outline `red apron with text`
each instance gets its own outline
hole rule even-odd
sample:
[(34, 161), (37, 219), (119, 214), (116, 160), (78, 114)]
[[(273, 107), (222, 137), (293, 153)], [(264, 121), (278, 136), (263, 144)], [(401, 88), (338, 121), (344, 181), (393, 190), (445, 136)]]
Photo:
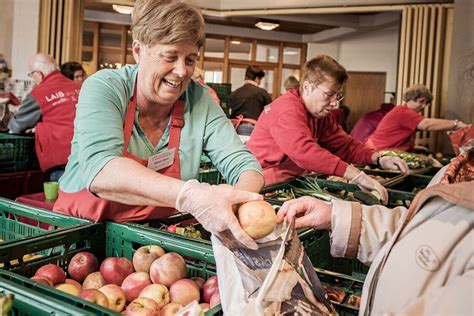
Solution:
[[(68, 215), (92, 220), (96, 222), (106, 220), (110, 220), (120, 222), (139, 221), (167, 217), (175, 212), (174, 208), (150, 206), (134, 206), (99, 198), (94, 195), (86, 189), (84, 189), (78, 192), (70, 193), (59, 191), (58, 198), (54, 206), (54, 211)], [(179, 147), (181, 130), (184, 125), (184, 113), (185, 101), (179, 100), (174, 104), (171, 116), (170, 136), (169, 140), (168, 149), (176, 148), (174, 156), (174, 161), (172, 165), (160, 170), (159, 173), (173, 178), (180, 179), (180, 174)], [(124, 124), (124, 157), (130, 158), (146, 166), (148, 161), (137, 157), (128, 152), (128, 147), (132, 133), (135, 116), (136, 104), (136, 86), (135, 93), (128, 106)]]

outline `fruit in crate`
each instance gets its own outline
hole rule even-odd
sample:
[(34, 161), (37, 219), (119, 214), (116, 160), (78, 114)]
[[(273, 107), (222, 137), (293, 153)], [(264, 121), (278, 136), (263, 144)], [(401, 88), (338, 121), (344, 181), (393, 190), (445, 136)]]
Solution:
[(169, 290), (170, 296), (170, 301), (174, 303), (179, 303), (185, 306), (195, 300), (195, 301), (200, 302), (200, 292), (199, 288), (193, 280), (187, 279), (180, 279), (172, 284)]
[(104, 260), (100, 266), (100, 272), (107, 284), (115, 284), (120, 286), (125, 278), (130, 274), (134, 272), (132, 261), (130, 259), (122, 257), (109, 257)]
[(43, 276), (34, 276), (30, 278), (30, 279), (42, 284), (53, 287), (54, 285), (52, 281), (47, 277)]
[(147, 286), (151, 284), (151, 281), (148, 273), (144, 272), (134, 272), (126, 277), (122, 283), (121, 287), (124, 291), (126, 295), (127, 303), (132, 301), (139, 296), (140, 292)]
[(14, 295), (10, 293), (6, 294), (7, 293), (0, 293), (0, 314), (3, 315), (9, 315), (10, 312), (13, 305)]
[(126, 315), (129, 316), (153, 316), (158, 315), (160, 311), (160, 307), (158, 305), (154, 300), (147, 298), (141, 297), (143, 298), (137, 298), (135, 299), (127, 306), (126, 311)]
[(199, 304), (201, 308), (203, 313), (207, 312), (210, 308), (210, 305), (207, 303), (203, 303)]
[(165, 251), (160, 246), (154, 245), (148, 246), (142, 246), (134, 253), (133, 258), (133, 264), (135, 271), (140, 272), (145, 272), (149, 273), (151, 264), (158, 258), (165, 254)]
[(82, 285), (83, 289), (98, 289), (107, 284), (105, 280), (99, 271), (90, 274), (86, 277)]
[(151, 284), (146, 287), (139, 293), (138, 297), (143, 297), (151, 299), (153, 299), (159, 306), (161, 308), (170, 302), (169, 292), (167, 287), (161, 284)]
[(169, 232), (174, 233), (181, 235), (185, 237), (198, 239), (202, 239), (202, 237), (201, 233), (193, 224), (182, 227), (178, 225), (170, 225), (165, 229)]
[(86, 289), (88, 290), (83, 290), (79, 295), (79, 297), (83, 299), (98, 305), (108, 308), (108, 300), (107, 296), (98, 290), (96, 289)]
[(180, 279), (186, 278), (186, 265), (184, 260), (182, 256), (174, 252), (170, 252), (157, 259), (153, 262), (150, 268), (150, 277), (153, 283), (162, 284), (168, 287), (176, 281)]
[(183, 305), (176, 303), (167, 303), (160, 311), (160, 316), (174, 316), (180, 309), (184, 307)]
[(242, 204), (237, 211), (237, 216), (240, 224), (243, 230), (251, 237), (255, 239), (263, 238), (269, 234), (275, 229), (276, 223), (276, 213), (271, 204), (265, 201), (253, 201)]
[(218, 292), (216, 293), (215, 293), (211, 296), (209, 304), (211, 309), (220, 304), (221, 304), (220, 295)]
[(79, 282), (83, 282), (87, 275), (91, 273), (99, 270), (99, 265), (97, 257), (93, 254), (89, 252), (80, 252), (73, 256), (68, 266), (68, 273), (70, 277)]
[(211, 277), (207, 279), (203, 286), (203, 291), (202, 289), (203, 294), (202, 301), (206, 303), (209, 303), (213, 294), (218, 293), (219, 290), (218, 285), (218, 281), (217, 276), (211, 276)]
[(80, 293), (81, 292), (75, 285), (66, 283), (63, 283), (55, 286), (56, 289), (74, 296), (78, 296)]
[(126, 303), (126, 297), (125, 293), (120, 286), (113, 284), (108, 284), (99, 289), (100, 293), (101, 292), (107, 297), (108, 301), (108, 308), (109, 308), (117, 312), (121, 312), (124, 308)]
[(41, 267), (36, 271), (35, 276), (44, 276), (48, 278), (52, 281), (53, 285), (56, 285), (61, 284), (65, 282), (66, 276), (65, 272), (58, 266), (53, 264), (48, 264)]
[(200, 290), (201, 289), (202, 289), (205, 282), (207, 281), (200, 277), (193, 277), (189, 279), (193, 280), (196, 283)]
[(80, 283), (73, 279), (66, 278), (65, 283), (67, 284), (71, 284), (75, 286), (79, 291), (80, 293), (82, 290), (82, 285)]

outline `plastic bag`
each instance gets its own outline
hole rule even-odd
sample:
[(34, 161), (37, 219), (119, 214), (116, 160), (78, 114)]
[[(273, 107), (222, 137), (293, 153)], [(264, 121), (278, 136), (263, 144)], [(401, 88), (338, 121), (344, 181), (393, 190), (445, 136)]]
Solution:
[(324, 291), (309, 259), (306, 254), (292, 225), (278, 225), (273, 233), (257, 241), (259, 245), (259, 250), (239, 249), (238, 242), (224, 232), (217, 237), (213, 235), (211, 239), (216, 260), (220, 296), (224, 314), (233, 315), (335, 315), (336, 313), (330, 302), (326, 299)]

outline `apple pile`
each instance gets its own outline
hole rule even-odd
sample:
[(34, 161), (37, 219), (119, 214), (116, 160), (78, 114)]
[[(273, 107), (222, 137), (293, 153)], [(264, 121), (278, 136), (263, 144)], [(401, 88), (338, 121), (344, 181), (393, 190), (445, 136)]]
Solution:
[(185, 261), (181, 255), (173, 252), (166, 253), (159, 245), (141, 246), (134, 254), (132, 260), (121, 257), (108, 257), (100, 265), (96, 256), (88, 252), (79, 252), (71, 259), (66, 272), (56, 264), (48, 264), (39, 268), (31, 279), (70, 294), (126, 315), (160, 315), (164, 316), (176, 314), (180, 309), (194, 301), (201, 302), (200, 306), (203, 312), (215, 306), (220, 304), (220, 300), (217, 276), (213, 276), (205, 280), (199, 277), (187, 278), (187, 273)]

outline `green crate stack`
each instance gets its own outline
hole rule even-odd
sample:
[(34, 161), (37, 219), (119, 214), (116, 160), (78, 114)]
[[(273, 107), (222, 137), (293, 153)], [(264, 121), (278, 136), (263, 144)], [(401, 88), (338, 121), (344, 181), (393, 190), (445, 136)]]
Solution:
[[(13, 260), (22, 258), (24, 254), (37, 253), (46, 253), (43, 257), (15, 266), (6, 266), (5, 270), (16, 273), (15, 279), (18, 279), (33, 291), (60, 300), (65, 303), (91, 310), (95, 309), (100, 312), (102, 308), (89, 302), (35, 282), (29, 279), (39, 267), (49, 263), (54, 263), (66, 269), (71, 258), (80, 251), (88, 251), (94, 253), (100, 261), (111, 256), (132, 258), (135, 251), (143, 245), (160, 245), (166, 252), (176, 252), (191, 259), (187, 260), (188, 275), (193, 276), (199, 276), (205, 278), (215, 274), (215, 268), (206, 247), (189, 241), (175, 240), (171, 237), (161, 235), (136, 227), (132, 227), (115, 223), (98, 223), (79, 227), (75, 227), (62, 231), (56, 231), (43, 236), (37, 236), (10, 244), (0, 244), (0, 263), (6, 264)], [(221, 314), (221, 306), (217, 306), (205, 314), (207, 315)], [(0, 269), (0, 278), (13, 278), (4, 276), (5, 271)], [(106, 309), (109, 314), (113, 314), (111, 310)]]
[(2, 239), (2, 244), (13, 242), (33, 236), (48, 234), (52, 231), (80, 225), (86, 225), (92, 223), (88, 220), (82, 219), (64, 215), (19, 203), (5, 198), (0, 198), (0, 239)]
[(39, 166), (35, 151), (35, 138), (32, 136), (28, 136), (0, 133), (0, 172), (12, 172), (33, 169), (38, 169)]
[(231, 84), (229, 83), (205, 83), (215, 91), (219, 98), (221, 103), (220, 104), (223, 109), (226, 113), (227, 116), (229, 114), (228, 109), (228, 102), (231, 92)]
[(197, 181), (211, 184), (215, 184), (213, 185), (224, 183), (223, 178), (219, 171), (212, 165), (213, 164), (209, 162), (207, 163), (201, 163), (199, 170), (198, 177)]

